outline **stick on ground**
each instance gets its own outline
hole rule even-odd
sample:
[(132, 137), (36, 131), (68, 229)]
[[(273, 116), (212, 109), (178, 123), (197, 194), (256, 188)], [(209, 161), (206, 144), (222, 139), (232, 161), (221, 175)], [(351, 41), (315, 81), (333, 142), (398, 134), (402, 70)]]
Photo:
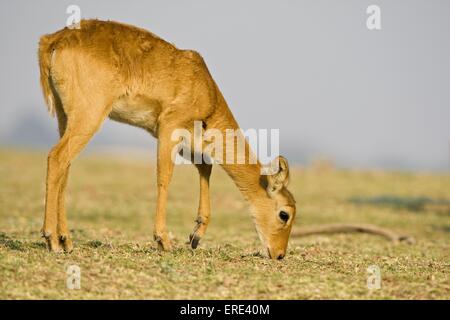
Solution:
[(298, 229), (292, 233), (292, 237), (300, 237), (319, 234), (351, 233), (357, 233), (355, 232), (372, 234), (381, 236), (395, 243), (404, 242), (411, 244), (415, 242), (414, 238), (408, 235), (400, 235), (390, 230), (379, 227), (374, 225), (368, 224), (324, 224), (326, 225), (321, 225), (302, 228)]

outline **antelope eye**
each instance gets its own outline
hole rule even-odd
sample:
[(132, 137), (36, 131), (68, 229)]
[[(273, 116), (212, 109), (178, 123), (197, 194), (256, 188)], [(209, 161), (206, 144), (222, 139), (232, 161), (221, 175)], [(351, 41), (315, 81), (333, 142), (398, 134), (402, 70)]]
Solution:
[(279, 217), (282, 221), (286, 223), (289, 219), (289, 215), (288, 213), (284, 211), (280, 211), (279, 216)]

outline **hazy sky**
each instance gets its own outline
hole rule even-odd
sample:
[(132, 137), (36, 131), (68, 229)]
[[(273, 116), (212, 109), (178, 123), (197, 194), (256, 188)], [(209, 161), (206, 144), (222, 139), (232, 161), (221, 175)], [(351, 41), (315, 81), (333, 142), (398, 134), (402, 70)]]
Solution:
[[(12, 1), (0, 0), (0, 38), (1, 42), (0, 85), (2, 98), (0, 124), (0, 144), (14, 144), (49, 147), (57, 138), (55, 119), (48, 118), (39, 86), (37, 56), (37, 44), (40, 35), (53, 32), (65, 26), (67, 17), (66, 8), (71, 4), (79, 5), (83, 18), (111, 19), (136, 25), (148, 29), (181, 48), (194, 49), (201, 52), (237, 119), (243, 128), (279, 128), (282, 152), (293, 162), (306, 163), (316, 157), (327, 157), (344, 167), (374, 167), (428, 170), (448, 170), (450, 147), (450, 1), (399, 1), (335, 1), (260, 1), (216, 1), (206, 0), (184, 1), (75, 1)], [(132, 146), (154, 148), (153, 138), (141, 130), (108, 120), (89, 148), (93, 150), (101, 144), (125, 148)], [(366, 9), (371, 3), (381, 7), (381, 30), (369, 31), (366, 26)]]

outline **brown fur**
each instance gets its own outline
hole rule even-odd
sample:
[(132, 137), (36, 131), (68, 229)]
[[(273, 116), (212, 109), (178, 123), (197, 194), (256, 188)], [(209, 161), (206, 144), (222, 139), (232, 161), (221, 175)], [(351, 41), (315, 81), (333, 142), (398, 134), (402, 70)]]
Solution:
[[(166, 228), (166, 204), (169, 184), (173, 170), (171, 152), (176, 142), (170, 140), (173, 129), (184, 128), (192, 131), (194, 121), (203, 121), (206, 128), (216, 128), (223, 132), (227, 129), (237, 129), (238, 125), (210, 74), (201, 56), (195, 51), (179, 49), (147, 31), (131, 26), (114, 22), (106, 22), (94, 20), (82, 20), (80, 29), (64, 29), (41, 38), (39, 49), (39, 59), (42, 89), (51, 113), (56, 113), (58, 121), (61, 138), (49, 153), (47, 178), (46, 203), (43, 233), (47, 240), (50, 250), (73, 250), (67, 226), (64, 204), (64, 195), (70, 163), (97, 131), (106, 117), (143, 128), (158, 139), (157, 172), (158, 193), (154, 235), (160, 247), (168, 251), (171, 247)], [(280, 158), (280, 171), (272, 177), (260, 176), (261, 164), (224, 164), (223, 167), (250, 203), (258, 233), (272, 258), (281, 258), (285, 255), (288, 240), (295, 214), (295, 201), (286, 188), (289, 173), (286, 159)], [(210, 215), (209, 192), (209, 179), (212, 165), (200, 163), (197, 167), (200, 177), (200, 197), (197, 224), (191, 236), (191, 245), (195, 248), (206, 230)], [(286, 224), (279, 219), (279, 210), (287, 211), (290, 217)], [(246, 151), (251, 152), (247, 144)]]

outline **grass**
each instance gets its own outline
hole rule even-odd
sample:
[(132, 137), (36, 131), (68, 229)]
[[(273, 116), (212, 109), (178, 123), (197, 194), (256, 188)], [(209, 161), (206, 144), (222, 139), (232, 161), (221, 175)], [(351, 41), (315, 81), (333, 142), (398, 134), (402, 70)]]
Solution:
[[(190, 250), (186, 241), (194, 225), (198, 195), (196, 170), (187, 166), (177, 167), (171, 187), (168, 208), (168, 225), (174, 236), (175, 250), (169, 253), (160, 253), (152, 240), (152, 220), (155, 207), (155, 169), (151, 162), (124, 156), (98, 155), (81, 156), (72, 166), (67, 202), (69, 222), (75, 243), (73, 254), (52, 254), (47, 251), (39, 233), (43, 219), (45, 185), (46, 153), (1, 150), (0, 158), (0, 299), (7, 299), (250, 299), (450, 299), (449, 264), (449, 244), (450, 220), (448, 202), (450, 195), (450, 175), (421, 174), (375, 171), (347, 171), (316, 167), (292, 169), (291, 188), (298, 202), (297, 226), (341, 222), (357, 222), (372, 223), (414, 236), (418, 243), (394, 245), (379, 237), (362, 234), (319, 236), (291, 239), (287, 257), (282, 261), (272, 261), (261, 257), (258, 253), (260, 246), (245, 203), (230, 180), (218, 166), (213, 169), (212, 184), (212, 222), (197, 251)], [(69, 265), (78, 265), (81, 269), (81, 290), (69, 290), (66, 286), (66, 270)], [(374, 263), (381, 269), (381, 290), (367, 289), (367, 268)], [(416, 199), (428, 199), (411, 207)], [(355, 199), (379, 199), (375, 201), (355, 201)]]

